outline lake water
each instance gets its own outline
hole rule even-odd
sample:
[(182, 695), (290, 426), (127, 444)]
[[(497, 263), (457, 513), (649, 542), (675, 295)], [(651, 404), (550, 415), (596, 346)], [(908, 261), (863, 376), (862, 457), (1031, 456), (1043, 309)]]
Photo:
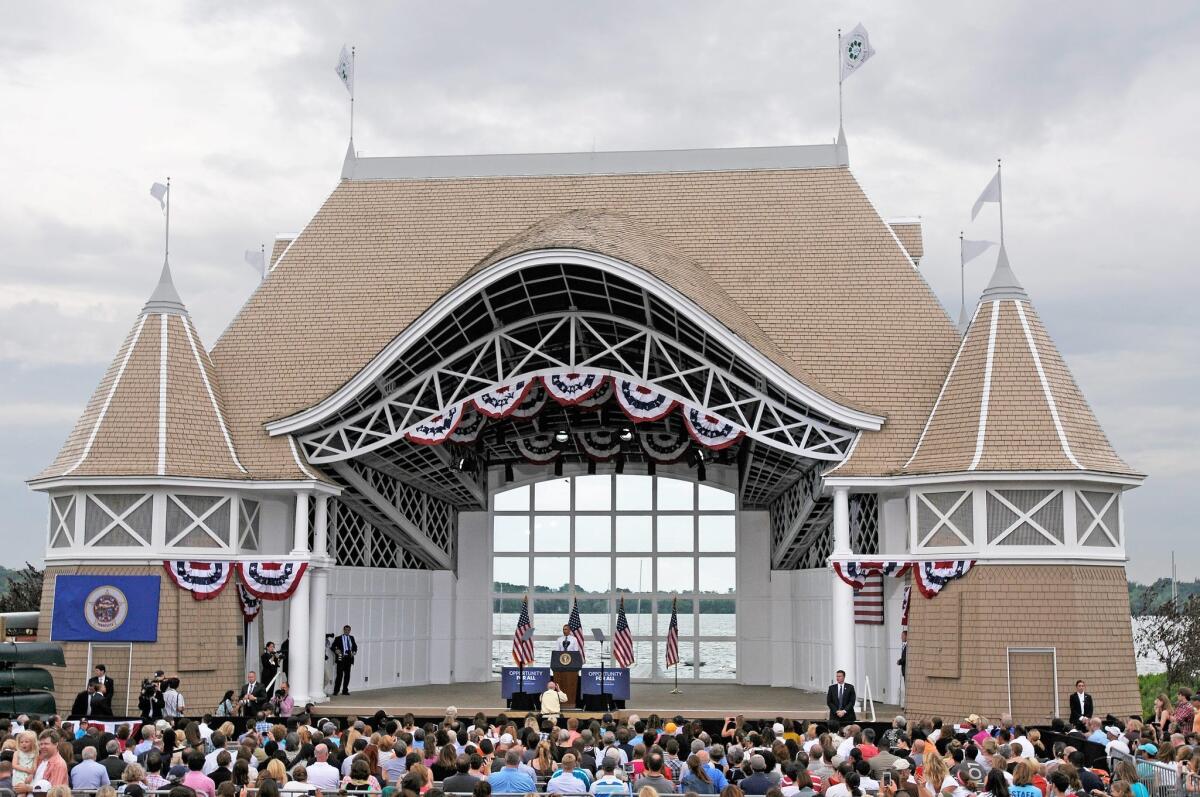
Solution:
[[(736, 648), (734, 640), (737, 615), (727, 614), (701, 615), (701, 634), (706, 636), (727, 637), (728, 641), (706, 639), (700, 643), (701, 659), (698, 676), (691, 666), (686, 666), (693, 658), (692, 639), (694, 619), (691, 614), (680, 616), (681, 654), (680, 678), (731, 679), (736, 678)], [(648, 640), (638, 639), (651, 636), (653, 617), (648, 614), (628, 614), (628, 619), (635, 638), (635, 655), (637, 659), (631, 673), (634, 678), (669, 678), (673, 673), (664, 668), (665, 641), (660, 640), (656, 647)], [(493, 615), (493, 633), (506, 636), (503, 640), (495, 640), (493, 644), (493, 673), (498, 675), (501, 667), (511, 665), (511, 636), (515, 629), (516, 617), (512, 615)], [(610, 616), (600, 614), (581, 614), (581, 620), (589, 640), (585, 649), (590, 663), (599, 662), (599, 645), (590, 638), (590, 629), (600, 627), (607, 637), (611, 635)], [(535, 619), (535, 628), (556, 633), (566, 621), (566, 617), (541, 615)], [(1163, 665), (1155, 658), (1138, 657), (1136, 661), (1138, 675), (1163, 672)], [(552, 640), (535, 640), (535, 657), (538, 663), (546, 662), (553, 646)], [(659, 615), (659, 636), (664, 638), (670, 615)], [(610, 646), (605, 643), (606, 662), (610, 660)], [(1135, 634), (1141, 620), (1132, 617)]]

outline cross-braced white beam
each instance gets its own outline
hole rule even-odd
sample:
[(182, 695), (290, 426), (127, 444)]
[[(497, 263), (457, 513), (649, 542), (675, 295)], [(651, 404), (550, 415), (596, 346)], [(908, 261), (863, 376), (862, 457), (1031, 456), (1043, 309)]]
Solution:
[(500, 385), (550, 373), (575, 370), (592, 370), (649, 385), (679, 401), (743, 427), (751, 440), (805, 458), (833, 461), (843, 460), (856, 433), (819, 416), (795, 398), (780, 391), (761, 390), (722, 365), (709, 360), (685, 344), (643, 324), (610, 314), (567, 311), (532, 316), (501, 328), (442, 358), (435, 366), (401, 383), (380, 384), (380, 396), (358, 411), (299, 437), (306, 455), (314, 465), (342, 461), (399, 441), (412, 426)]
[(385, 516), (390, 523), (401, 529), (410, 540), (398, 540), (403, 544), (411, 542), (418, 546), (421, 557), (440, 569), (452, 569), (452, 562), (450, 556), (433, 542), (425, 533), (351, 466), (347, 463), (337, 462), (332, 465), (333, 469), (347, 482), (379, 513)]

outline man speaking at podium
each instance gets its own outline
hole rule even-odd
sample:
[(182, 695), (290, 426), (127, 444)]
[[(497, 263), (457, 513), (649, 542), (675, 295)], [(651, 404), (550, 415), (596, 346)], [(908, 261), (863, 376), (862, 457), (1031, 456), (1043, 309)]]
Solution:
[(562, 627), (563, 634), (557, 642), (556, 650), (582, 652), (577, 639), (572, 633), (569, 624)]

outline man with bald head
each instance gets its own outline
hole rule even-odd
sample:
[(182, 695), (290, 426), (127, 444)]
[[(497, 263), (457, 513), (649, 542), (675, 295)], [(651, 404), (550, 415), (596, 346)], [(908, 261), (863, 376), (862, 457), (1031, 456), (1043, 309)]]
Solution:
[(323, 743), (317, 745), (314, 749), (315, 762), (307, 767), (307, 782), (323, 793), (337, 792), (340, 787), (341, 775), (337, 768), (328, 763), (329, 749), (327, 745)]

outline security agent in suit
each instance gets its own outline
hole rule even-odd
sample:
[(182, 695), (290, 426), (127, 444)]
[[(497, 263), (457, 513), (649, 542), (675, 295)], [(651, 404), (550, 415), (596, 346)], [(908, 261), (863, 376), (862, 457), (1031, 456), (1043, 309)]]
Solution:
[(853, 685), (845, 682), (845, 674), (844, 670), (837, 670), (836, 675), (836, 682), (828, 687), (826, 703), (829, 709), (829, 720), (838, 722), (843, 726), (856, 720), (855, 711), (856, 693)]
[(96, 664), (93, 670), (93, 676), (88, 680), (88, 684), (95, 684), (105, 704), (108, 714), (112, 715), (112, 701), (115, 688), (115, 681), (107, 675), (106, 665), (102, 664)]
[(237, 695), (238, 705), (242, 716), (251, 717), (255, 715), (266, 698), (266, 694), (263, 684), (259, 682), (255, 671), (250, 671), (247, 676), (247, 680), (241, 687)]
[(1092, 696), (1086, 692), (1086, 683), (1082, 680), (1078, 680), (1075, 685), (1075, 691), (1070, 697), (1070, 724), (1077, 728), (1083, 729), (1085, 720), (1094, 716), (1094, 702)]
[(348, 687), (351, 671), (358, 648), (349, 625), (344, 625), (340, 635), (334, 637), (330, 645), (330, 650), (333, 654), (336, 668), (333, 695), (349, 695)]

